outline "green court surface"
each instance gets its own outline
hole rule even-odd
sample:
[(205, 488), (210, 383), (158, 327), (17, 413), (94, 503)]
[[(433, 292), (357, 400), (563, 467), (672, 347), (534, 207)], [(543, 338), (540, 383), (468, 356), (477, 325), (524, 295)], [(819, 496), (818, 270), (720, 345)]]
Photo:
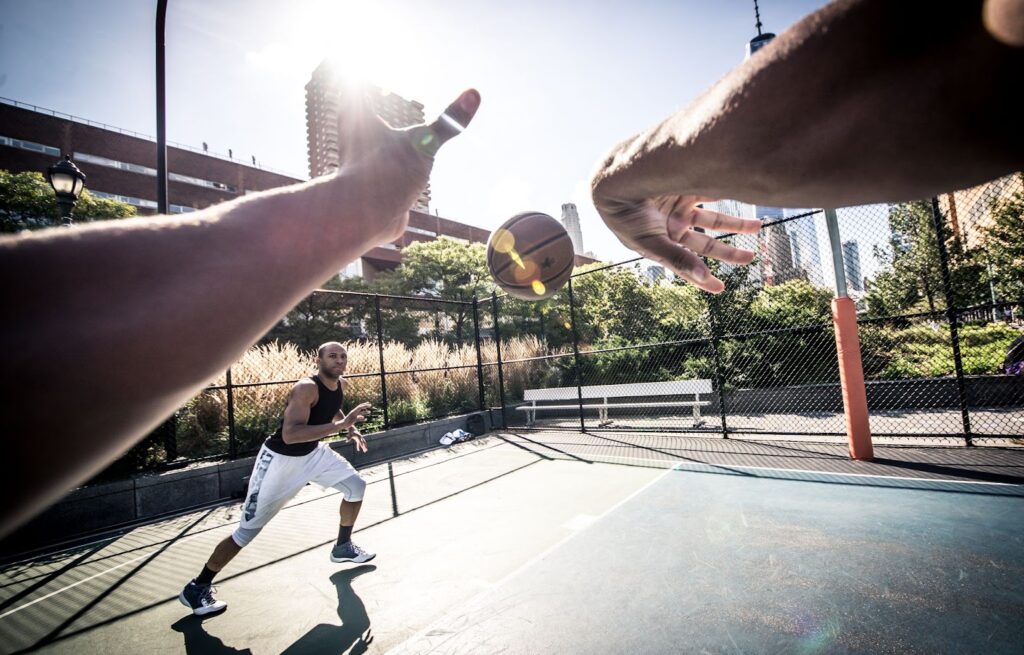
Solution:
[(234, 529), (240, 505), (225, 505), (167, 520), (55, 554), (6, 565), (0, 572), (0, 650), (87, 653), (687, 653), (853, 653), (1020, 652), (1024, 637), (1024, 454), (1018, 450), (877, 448), (874, 463), (852, 462), (837, 445), (768, 443), (672, 436), (535, 432), (505, 433), (364, 471), (370, 483), (355, 541), (379, 556), (363, 566), (332, 564), (327, 557), (336, 532), (339, 495), (308, 486), (217, 579), (218, 596), (230, 605), (224, 614), (198, 619), (176, 599), (182, 585), (197, 573), (214, 545)]

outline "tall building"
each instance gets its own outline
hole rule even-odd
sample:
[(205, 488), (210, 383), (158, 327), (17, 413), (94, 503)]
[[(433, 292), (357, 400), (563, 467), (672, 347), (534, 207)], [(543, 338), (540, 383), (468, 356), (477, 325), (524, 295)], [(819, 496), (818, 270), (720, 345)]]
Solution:
[(860, 292), (864, 291), (864, 287), (862, 275), (861, 262), (859, 254), (859, 245), (856, 239), (842, 242), (843, 259), (848, 285), (851, 290)]
[[(87, 176), (86, 189), (96, 196), (120, 201), (134, 206), (139, 214), (155, 214), (157, 210), (157, 145), (153, 137), (0, 97), (0, 168), (14, 172), (33, 171), (43, 173), (66, 153)], [(180, 144), (167, 146), (169, 212), (187, 213), (250, 193), (300, 182), (300, 178), (262, 166), (250, 165), (251, 156), (243, 160)]]
[(576, 205), (571, 203), (566, 203), (562, 205), (561, 222), (567, 231), (573, 244), (574, 253), (578, 255), (584, 253), (583, 240), (581, 227)]
[(775, 38), (775, 34), (762, 32), (762, 25), (759, 14), (759, 9), (757, 0), (754, 1), (755, 12), (757, 35), (746, 44), (746, 48), (745, 59), (749, 59), (753, 54), (766, 45)]
[[(370, 84), (347, 79), (334, 63), (329, 60), (325, 60), (318, 65), (305, 87), (308, 156), (310, 176), (314, 178), (331, 172), (339, 168), (342, 141), (346, 132), (346, 122), (355, 110), (362, 107), (362, 103), (368, 104), (377, 116), (396, 129), (424, 123), (424, 106), (419, 102), (408, 100)], [(429, 183), (415, 204), (414, 209), (429, 213), (430, 189)]]
[(789, 234), (784, 225), (775, 224), (763, 229), (766, 235), (763, 244), (762, 257), (764, 262), (763, 267), (763, 282), (765, 286), (780, 285), (791, 280), (801, 278), (806, 279), (806, 272), (795, 265), (793, 257), (792, 244)]
[(799, 216), (786, 224), (792, 243), (794, 258), (794, 264), (807, 272), (808, 280), (817, 286), (824, 286), (824, 276), (822, 268), (816, 223), (816, 219), (820, 212), (816, 213), (810, 209), (786, 209), (784, 212), (787, 218)]

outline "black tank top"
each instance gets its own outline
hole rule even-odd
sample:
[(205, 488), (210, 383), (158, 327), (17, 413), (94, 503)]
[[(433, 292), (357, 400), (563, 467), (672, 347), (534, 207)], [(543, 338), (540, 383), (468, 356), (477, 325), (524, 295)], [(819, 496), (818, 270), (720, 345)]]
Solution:
[[(307, 425), (323, 425), (331, 422), (343, 403), (342, 383), (339, 379), (337, 390), (332, 390), (326, 387), (317, 374), (309, 377), (316, 383), (318, 390), (318, 400), (311, 408)], [(283, 431), (283, 419), (282, 424), (273, 435), (266, 440), (265, 445), (271, 450), (279, 454), (289, 456), (301, 456), (309, 454), (315, 450), (320, 440), (288, 444), (284, 442), (282, 435)]]

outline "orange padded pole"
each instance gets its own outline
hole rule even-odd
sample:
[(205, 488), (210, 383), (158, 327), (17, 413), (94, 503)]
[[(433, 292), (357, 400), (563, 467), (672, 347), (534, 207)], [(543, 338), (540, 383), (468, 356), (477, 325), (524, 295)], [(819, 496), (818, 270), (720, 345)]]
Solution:
[(840, 376), (844, 405), (850, 456), (859, 460), (873, 460), (873, 452), (859, 339), (855, 305), (853, 300), (847, 297), (838, 297), (833, 299), (832, 306)]

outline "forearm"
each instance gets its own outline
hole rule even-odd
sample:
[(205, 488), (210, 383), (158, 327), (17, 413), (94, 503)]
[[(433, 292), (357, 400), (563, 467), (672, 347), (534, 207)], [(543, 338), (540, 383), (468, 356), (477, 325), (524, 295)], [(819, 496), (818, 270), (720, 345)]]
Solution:
[[(97, 471), (104, 463), (131, 445), (133, 437), (150, 429), (226, 367), (308, 291), (379, 241), (378, 226), (384, 223), (359, 214), (363, 198), (343, 180), (321, 180), (240, 199), (182, 218), (135, 219), (119, 223), (83, 225), (0, 242), (0, 273), (8, 282), (0, 293), (12, 316), (0, 325), (4, 348), (1, 374), (8, 455), (27, 466), (26, 484), (18, 486), (8, 505), (28, 513), (38, 504), (21, 502), (38, 492), (32, 480), (52, 490), (42, 503)], [(57, 391), (61, 407), (42, 412)], [(56, 461), (47, 454), (62, 452)]]
[(982, 2), (934, 3), (861, 0), (835, 3), (801, 21), (687, 107), (660, 124), (618, 145), (600, 165), (592, 183), (597, 204), (678, 194), (729, 198), (775, 206), (841, 206), (865, 202), (905, 200), (984, 181), (1024, 166), (1024, 137), (1016, 127), (1014, 94), (1024, 68), (1024, 51), (996, 41), (981, 23)]

